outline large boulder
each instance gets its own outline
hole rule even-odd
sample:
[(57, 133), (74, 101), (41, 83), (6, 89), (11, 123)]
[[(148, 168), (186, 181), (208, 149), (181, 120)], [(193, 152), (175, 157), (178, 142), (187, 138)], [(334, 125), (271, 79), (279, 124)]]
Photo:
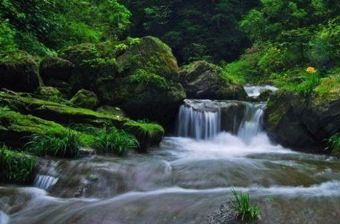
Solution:
[(0, 55), (0, 88), (4, 88), (16, 91), (27, 92), (32, 92), (36, 90), (40, 84), (39, 76), (38, 71), (38, 65), (32, 56), (24, 52), (18, 52), (4, 55)]
[(223, 76), (223, 70), (219, 66), (209, 63), (205, 61), (197, 61), (183, 67), (180, 72), (180, 76), (181, 82), (184, 87), (189, 98), (202, 99), (246, 99), (246, 94), (242, 86), (232, 84), (227, 78)]
[(69, 94), (71, 90), (71, 86), (69, 83), (69, 81), (72, 75), (72, 71), (74, 66), (74, 64), (68, 60), (63, 59), (58, 57), (46, 57), (41, 61), (40, 66), (40, 74), (45, 85), (55, 87), (59, 89), (62, 92), (67, 95)]
[(317, 103), (317, 97), (306, 98), (293, 93), (285, 92), (279, 92), (270, 97), (265, 113), (264, 120), (265, 128), (272, 139), (286, 147), (290, 147), (294, 149), (307, 152), (328, 153), (327, 146), (327, 139), (340, 131), (340, 97), (337, 98), (330, 101), (325, 101), (321, 104)]

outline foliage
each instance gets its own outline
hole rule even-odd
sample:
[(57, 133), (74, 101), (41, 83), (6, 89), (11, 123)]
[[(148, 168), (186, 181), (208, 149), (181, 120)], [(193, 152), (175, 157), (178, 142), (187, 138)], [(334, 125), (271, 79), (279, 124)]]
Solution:
[(132, 19), (132, 29), (131, 34), (138, 36), (151, 35), (159, 37), (168, 44), (170, 45), (180, 62), (189, 62), (204, 59), (217, 62), (224, 60), (229, 61), (237, 58), (244, 49), (249, 46), (249, 42), (244, 33), (240, 30), (238, 22), (244, 13), (257, 4), (259, 0), (253, 1), (239, 1), (221, 0), (217, 1), (193, 0), (184, 0), (172, 1), (162, 0), (158, 1), (150, 0), (125, 0), (126, 4), (133, 14)]
[(155, 74), (146, 71), (142, 69), (138, 69), (134, 74), (129, 77), (129, 81), (136, 84), (141, 84), (144, 86), (149, 86), (149, 85), (154, 87), (161, 88), (165, 89), (168, 88), (167, 80), (165, 78)]
[(340, 154), (340, 134), (338, 133), (334, 135), (329, 138), (328, 141), (329, 148), (330, 148), (332, 153), (334, 156), (338, 156), (339, 158)]
[(28, 183), (32, 181), (34, 172), (37, 164), (37, 160), (33, 157), (28, 155), (11, 150), (5, 146), (0, 146), (0, 181), (3, 181), (13, 183)]
[(131, 14), (128, 9), (121, 4), (116, 0), (85, 0), (81, 1), (75, 0), (38, 0), (32, 1), (10, 0), (4, 0), (0, 2), (0, 44), (2, 39), (6, 39), (9, 48), (17, 47), (30, 53), (36, 55), (53, 55), (54, 51), (68, 46), (85, 42), (96, 42), (106, 39), (116, 39), (123, 35), (130, 23), (129, 21)]
[(80, 145), (78, 137), (76, 133), (70, 131), (64, 135), (60, 136), (56, 135), (31, 135), (30, 140), (26, 145), (26, 150), (38, 156), (44, 156), (48, 155), (52, 156), (72, 158), (77, 157), (79, 154)]
[(237, 215), (237, 218), (241, 220), (242, 221), (255, 221), (259, 219), (261, 215), (260, 207), (252, 205), (250, 201), (250, 197), (248, 193), (237, 192), (233, 189), (232, 191), (234, 198), (233, 206), (236, 211)]
[(98, 131), (95, 136), (95, 141), (93, 147), (100, 153), (113, 153), (117, 155), (122, 156), (126, 154), (131, 149), (135, 149), (138, 145), (138, 141), (131, 135), (119, 130), (114, 127), (105, 127), (105, 128)]

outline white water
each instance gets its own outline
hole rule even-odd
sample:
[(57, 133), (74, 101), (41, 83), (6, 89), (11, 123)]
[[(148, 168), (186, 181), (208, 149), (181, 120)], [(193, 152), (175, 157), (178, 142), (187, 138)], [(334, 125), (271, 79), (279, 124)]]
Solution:
[(262, 93), (266, 91), (270, 91), (274, 92), (278, 90), (279, 89), (275, 87), (270, 85), (257, 86), (253, 86), (247, 85), (249, 86), (245, 86), (244, 88), (246, 92), (249, 97), (255, 98), (259, 97)]
[(220, 131), (221, 114), (218, 108), (206, 108), (204, 104), (211, 101), (200, 101), (194, 106), (190, 105), (182, 105), (179, 112), (178, 119), (178, 136), (185, 137), (192, 137), (198, 140), (201, 139), (210, 139), (216, 136)]
[(0, 211), (0, 224), (8, 224), (9, 222), (9, 218), (4, 212)]
[(58, 182), (58, 178), (46, 175), (37, 175), (36, 179), (35, 177), (34, 186), (45, 190), (46, 190), (57, 183)]

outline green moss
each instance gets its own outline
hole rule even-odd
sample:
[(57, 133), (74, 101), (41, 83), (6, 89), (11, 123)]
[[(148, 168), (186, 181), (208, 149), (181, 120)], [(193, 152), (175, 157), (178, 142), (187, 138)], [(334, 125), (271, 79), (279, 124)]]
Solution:
[(324, 103), (328, 103), (336, 100), (339, 99), (340, 93), (340, 74), (335, 74), (337, 75), (331, 75), (328, 77), (321, 79), (320, 83), (315, 89), (316, 95), (315, 99), (315, 103), (319, 105)]
[(74, 95), (70, 101), (73, 104), (79, 107), (87, 108), (92, 109), (96, 108), (98, 104), (98, 99), (95, 93), (84, 89), (81, 89)]
[(165, 78), (150, 72), (148, 72), (142, 69), (138, 69), (133, 75), (129, 76), (129, 81), (134, 84), (141, 84), (146, 87), (150, 85), (156, 88), (168, 89), (169, 87), (166, 79)]
[(4, 182), (22, 184), (28, 184), (33, 182), (35, 171), (37, 164), (36, 158), (28, 155), (10, 150), (4, 146), (0, 146), (0, 182)]

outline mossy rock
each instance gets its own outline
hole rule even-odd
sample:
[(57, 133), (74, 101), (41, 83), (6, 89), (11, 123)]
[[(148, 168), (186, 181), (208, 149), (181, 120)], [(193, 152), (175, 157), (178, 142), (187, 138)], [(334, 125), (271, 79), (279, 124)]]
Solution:
[(139, 142), (139, 144), (138, 151), (142, 153), (148, 152), (146, 150), (151, 146), (158, 145), (162, 139), (163, 135), (164, 136), (165, 132), (163, 128), (157, 124), (141, 121), (138, 122), (134, 121), (130, 121), (125, 123), (123, 128), (127, 131), (135, 136)]
[(33, 92), (38, 88), (40, 84), (40, 80), (38, 70), (39, 70), (38, 65), (34, 58), (26, 52), (17, 52), (13, 53), (4, 55), (0, 55), (0, 88), (4, 88), (16, 91), (27, 92)]
[(180, 76), (181, 82), (186, 91), (188, 98), (201, 99), (237, 99), (241, 100), (246, 98), (246, 94), (242, 86), (232, 84), (231, 81), (226, 79), (223, 75), (223, 70), (219, 66), (209, 63), (205, 61), (197, 61), (182, 67), (180, 72)]
[(62, 94), (57, 88), (48, 86), (44, 86), (40, 87), (36, 90), (35, 95), (39, 98), (54, 102), (66, 102), (65, 98), (64, 100)]
[(19, 152), (13, 151), (4, 146), (0, 146), (0, 183), (23, 184), (32, 184), (37, 170), (37, 160), (35, 157), (24, 154)]
[(126, 52), (117, 58), (117, 62), (121, 70), (124, 70), (130, 74), (134, 73), (139, 69), (143, 69), (151, 73), (155, 73), (169, 80), (178, 80), (178, 73), (179, 69), (178, 67), (177, 60), (174, 56), (170, 47), (163, 42), (159, 39), (155, 37), (148, 36), (142, 38), (135, 44), (130, 46), (126, 51)]
[[(104, 104), (117, 105), (123, 109), (128, 115), (135, 119), (142, 119), (146, 118), (150, 120), (159, 122), (163, 125), (168, 126), (176, 118), (178, 107), (186, 96), (183, 88), (179, 83), (168, 80), (157, 74), (150, 73), (144, 70), (137, 70), (135, 74), (120, 79), (112, 80), (107, 80), (98, 85), (98, 92)], [(115, 85), (115, 89), (111, 87)]]
[(67, 60), (57, 57), (46, 57), (41, 61), (40, 66), (40, 74), (45, 84), (50, 85), (50, 82), (54, 80), (67, 82), (70, 79), (74, 65), (74, 64)]
[(98, 107), (96, 110), (97, 112), (110, 114), (114, 115), (125, 116), (125, 115), (124, 111), (119, 108), (120, 107), (115, 107), (107, 105), (105, 105)]
[[(107, 125), (111, 125), (124, 130), (131, 134), (144, 133), (148, 123), (144, 122), (140, 124), (124, 116), (114, 114), (97, 112), (89, 109), (69, 106), (62, 104), (11, 93), (0, 92), (0, 105), (1, 105), (11, 109), (7, 112), (0, 113), (0, 121), (3, 119), (0, 123), (0, 132), (2, 131), (4, 138), (2, 141), (8, 140), (12, 144), (18, 143), (18, 146), (22, 146), (27, 140), (24, 136), (29, 136), (33, 134), (43, 134), (64, 135), (70, 130), (57, 123), (60, 123), (68, 125), (80, 124), (84, 124), (96, 127), (101, 128)], [(136, 136), (140, 142), (159, 142), (159, 136), (163, 136), (164, 131), (160, 125), (152, 124), (151, 132), (159, 134), (148, 134), (144, 136)], [(81, 142), (85, 145), (91, 145), (93, 142), (91, 136), (85, 135), (80, 135)], [(132, 122), (134, 124), (133, 128), (129, 124)], [(141, 146), (148, 146), (148, 144), (141, 144)], [(154, 131), (158, 129), (158, 132)]]
[(95, 93), (94, 92), (83, 89), (81, 89), (74, 95), (70, 101), (73, 105), (84, 108), (93, 109), (94, 109), (97, 107), (98, 103), (98, 99)]

